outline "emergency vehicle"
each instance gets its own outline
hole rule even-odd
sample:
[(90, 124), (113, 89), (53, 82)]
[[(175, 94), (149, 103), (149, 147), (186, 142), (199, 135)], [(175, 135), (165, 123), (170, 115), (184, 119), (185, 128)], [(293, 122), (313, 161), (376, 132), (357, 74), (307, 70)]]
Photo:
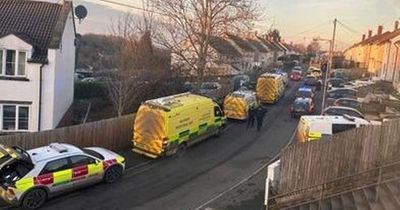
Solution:
[(298, 142), (303, 143), (316, 140), (320, 140), (321, 138), (328, 137), (336, 133), (342, 132), (351, 129), (360, 127), (366, 125), (372, 125), (369, 121), (359, 118), (346, 115), (340, 116), (323, 116), (317, 115), (319, 116), (302, 116), (300, 119), (297, 130), (297, 138)]
[(153, 158), (172, 155), (184, 150), (188, 147), (213, 135), (218, 136), (221, 132), (225, 123), (225, 118), (223, 113), (218, 104), (217, 104), (209, 98), (189, 93), (185, 93), (176, 95), (150, 100), (143, 103), (140, 107), (136, 115), (134, 123), (133, 140), (134, 152)]
[(283, 96), (285, 87), (284, 83), (283, 78), (281, 75), (275, 74), (265, 73), (258, 78), (257, 83), (256, 92), (258, 100), (263, 103), (269, 103), (271, 104), (275, 103)]
[(246, 90), (242, 90), (240, 91), (236, 91), (226, 96), (224, 102), (224, 112), (226, 117), (232, 119), (243, 120), (247, 119), (249, 109), (258, 107), (258, 103), (257, 101), (255, 92)]
[(81, 149), (68, 144), (52, 143), (50, 145), (26, 151), (19, 147), (9, 147), (0, 145), (0, 196), (7, 202), (13, 205), (20, 206), (24, 209), (36, 209), (43, 205), (48, 198), (70, 190), (101, 182), (112, 183), (120, 179), (125, 168), (125, 159), (121, 156), (113, 152), (106, 149), (95, 147)]

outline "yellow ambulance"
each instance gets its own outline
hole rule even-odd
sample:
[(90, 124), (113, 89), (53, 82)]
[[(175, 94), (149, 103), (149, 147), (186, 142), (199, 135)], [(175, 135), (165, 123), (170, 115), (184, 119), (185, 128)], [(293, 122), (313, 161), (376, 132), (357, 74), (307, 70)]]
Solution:
[(134, 152), (153, 158), (172, 155), (180, 151), (184, 151), (188, 147), (213, 135), (218, 136), (224, 127), (225, 122), (225, 118), (223, 113), (219, 106), (209, 98), (189, 93), (180, 94), (151, 100), (144, 102), (140, 107), (135, 117), (133, 137)]
[(248, 112), (251, 107), (256, 108), (258, 105), (255, 92), (246, 90), (240, 90), (232, 93), (226, 96), (224, 102), (224, 111), (226, 118), (239, 120), (243, 120), (247, 119), (248, 115)]
[(257, 81), (256, 92), (258, 100), (262, 103), (267, 103), (271, 104), (275, 103), (283, 96), (285, 87), (283, 78), (281, 75), (277, 74), (265, 73), (259, 77)]

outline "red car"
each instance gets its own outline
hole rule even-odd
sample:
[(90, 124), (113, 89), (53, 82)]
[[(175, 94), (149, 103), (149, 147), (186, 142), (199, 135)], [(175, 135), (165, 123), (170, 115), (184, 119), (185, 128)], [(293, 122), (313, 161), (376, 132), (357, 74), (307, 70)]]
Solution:
[(302, 73), (301, 71), (293, 70), (290, 74), (290, 79), (293, 81), (300, 81), (302, 78)]

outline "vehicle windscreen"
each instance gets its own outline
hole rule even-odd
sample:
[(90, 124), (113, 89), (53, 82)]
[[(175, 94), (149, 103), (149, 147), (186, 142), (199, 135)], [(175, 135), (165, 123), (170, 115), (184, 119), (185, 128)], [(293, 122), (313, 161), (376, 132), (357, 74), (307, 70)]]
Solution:
[(305, 102), (295, 102), (293, 106), (294, 106), (294, 110), (297, 111), (305, 111), (309, 109), (309, 103)]
[(6, 165), (0, 169), (0, 184), (3, 185), (6, 183), (10, 184), (15, 182), (22, 178), (33, 169), (33, 164), (21, 160), (17, 160), (17, 161), (10, 162), (12, 163)]
[(83, 148), (82, 150), (87, 154), (88, 154), (101, 160), (104, 160), (105, 159), (104, 156), (97, 152), (93, 150)]
[(0, 166), (11, 159), (12, 158), (10, 154), (5, 150), (2, 148), (0, 148)]
[(201, 89), (217, 89), (217, 86), (215, 84), (209, 83), (203, 83), (200, 88)]
[(309, 91), (299, 90), (296, 95), (298, 96), (296, 97), (300, 97), (311, 98), (312, 96), (312, 95), (311, 91)]

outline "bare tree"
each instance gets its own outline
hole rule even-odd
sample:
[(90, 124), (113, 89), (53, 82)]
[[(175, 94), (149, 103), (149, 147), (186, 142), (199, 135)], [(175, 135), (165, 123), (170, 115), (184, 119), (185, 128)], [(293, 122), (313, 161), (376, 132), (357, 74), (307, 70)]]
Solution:
[(210, 50), (210, 44), (213, 36), (220, 36), (227, 32), (235, 33), (241, 31), (246, 31), (252, 27), (254, 22), (259, 16), (256, 0), (167, 0), (154, 0), (152, 5), (155, 13), (161, 17), (157, 18), (160, 27), (156, 36), (157, 42), (170, 50), (176, 60), (179, 60), (179, 63), (183, 63), (196, 73), (198, 77), (203, 78)]
[(105, 72), (105, 78), (106, 90), (110, 100), (111, 101), (118, 116), (121, 116), (132, 103), (135, 99), (135, 93), (137, 90), (138, 83), (134, 81), (139, 77), (140, 73), (139, 70), (134, 68), (134, 60), (132, 59), (137, 45), (137, 39), (132, 27), (134, 22), (133, 15), (127, 14), (114, 21), (110, 29), (112, 36), (111, 38), (112, 44), (117, 50), (111, 59), (112, 65), (116, 69), (110, 69)]

